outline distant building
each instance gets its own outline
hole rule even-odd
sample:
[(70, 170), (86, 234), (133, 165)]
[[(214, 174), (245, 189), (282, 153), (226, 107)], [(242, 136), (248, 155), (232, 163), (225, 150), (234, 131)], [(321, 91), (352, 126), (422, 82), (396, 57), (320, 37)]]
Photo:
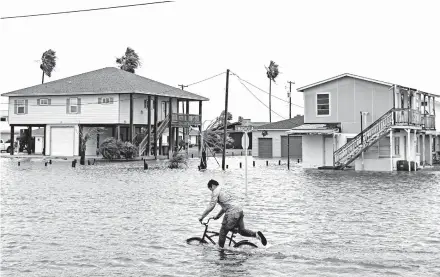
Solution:
[(439, 144), (440, 136), (439, 128), (440, 114), (439, 103), (436, 101), (440, 96), (403, 86), (346, 73), (338, 76), (305, 86), (298, 89), (304, 95), (304, 124), (289, 130), (289, 134), (302, 136), (303, 166), (307, 168), (315, 168), (326, 167), (340, 169), (352, 166), (357, 170), (382, 171), (391, 171), (400, 169), (413, 170), (418, 166), (429, 165), (433, 163), (433, 155), (440, 150)]
[(289, 156), (294, 159), (302, 159), (302, 137), (299, 135), (292, 135), (288, 141), (287, 131), (303, 124), (304, 122), (304, 115), (298, 115), (293, 118), (267, 124), (262, 125), (252, 131), (252, 143), (254, 146), (252, 149), (252, 156), (263, 158), (287, 158)]

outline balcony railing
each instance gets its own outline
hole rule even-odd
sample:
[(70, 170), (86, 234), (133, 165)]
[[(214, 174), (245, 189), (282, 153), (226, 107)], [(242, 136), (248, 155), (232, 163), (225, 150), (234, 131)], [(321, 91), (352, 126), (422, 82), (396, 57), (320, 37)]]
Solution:
[(176, 113), (172, 113), (171, 120), (171, 125), (175, 127), (187, 127), (195, 125), (201, 125), (201, 116), (196, 114), (190, 114)]
[(422, 122), (424, 126), (425, 129), (435, 129), (435, 116), (433, 115), (423, 115), (422, 118)]
[(396, 114), (394, 116), (395, 120), (395, 125), (414, 126), (422, 126), (422, 117), (420, 112), (416, 110), (405, 108), (407, 109), (395, 109), (394, 113)]

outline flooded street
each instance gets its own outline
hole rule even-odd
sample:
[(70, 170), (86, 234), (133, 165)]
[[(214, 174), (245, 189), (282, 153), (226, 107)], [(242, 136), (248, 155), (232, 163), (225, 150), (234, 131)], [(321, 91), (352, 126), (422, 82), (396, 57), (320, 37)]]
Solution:
[[(46, 168), (43, 161), (23, 162), (19, 168), (15, 161), (5, 158), (0, 159), (1, 189), (1, 276), (294, 276), (440, 276), (440, 171), (377, 173), (368, 172), (303, 170), (297, 163), (288, 172), (285, 165), (278, 166), (278, 160), (272, 160), (267, 168), (264, 161), (258, 160), (254, 169), (249, 158), (248, 185), (246, 194), (243, 169), (238, 166), (243, 157), (231, 157), (227, 159), (229, 167), (224, 173), (211, 157), (206, 172), (197, 171), (198, 159), (191, 159), (186, 169), (173, 170), (165, 169), (165, 161), (150, 165), (150, 169), (144, 172), (142, 162), (108, 163), (72, 168), (70, 162), (57, 160)], [(246, 228), (253, 230), (261, 230), (268, 240), (268, 245), (254, 250), (229, 250), (221, 254), (214, 245), (204, 246), (187, 245), (185, 239), (203, 234), (203, 227), (197, 220), (211, 198), (206, 184), (212, 177), (237, 193), (244, 206)], [(220, 228), (220, 219), (209, 226), (216, 231)]]

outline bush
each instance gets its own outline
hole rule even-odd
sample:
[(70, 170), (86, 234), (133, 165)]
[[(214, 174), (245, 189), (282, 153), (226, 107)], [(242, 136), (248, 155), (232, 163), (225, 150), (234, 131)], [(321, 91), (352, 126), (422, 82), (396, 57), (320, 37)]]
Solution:
[(179, 155), (178, 156), (177, 151), (170, 160), (169, 163), (168, 167), (171, 169), (174, 169), (179, 168), (180, 164), (188, 165), (187, 164), (187, 160), (185, 156), (183, 155)]
[(99, 150), (102, 155), (104, 159), (109, 159), (109, 160), (125, 158), (126, 159), (131, 159), (137, 156), (138, 152), (138, 148), (129, 142), (123, 142), (119, 140), (119, 141), (112, 137), (105, 139), (103, 143), (100, 145)]

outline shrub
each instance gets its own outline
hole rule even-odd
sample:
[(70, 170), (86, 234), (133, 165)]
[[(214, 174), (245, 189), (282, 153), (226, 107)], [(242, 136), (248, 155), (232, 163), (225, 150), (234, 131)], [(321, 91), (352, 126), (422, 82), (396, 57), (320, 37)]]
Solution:
[(180, 164), (188, 165), (187, 164), (187, 160), (185, 156), (183, 155), (179, 155), (178, 156), (177, 151), (170, 160), (169, 163), (168, 167), (171, 169), (174, 169), (179, 168)]
[(109, 160), (125, 158), (126, 159), (131, 159), (137, 156), (137, 151), (138, 151), (137, 147), (132, 144), (129, 142), (123, 142), (112, 137), (105, 139), (103, 143), (100, 145), (99, 149), (104, 159), (109, 159)]

